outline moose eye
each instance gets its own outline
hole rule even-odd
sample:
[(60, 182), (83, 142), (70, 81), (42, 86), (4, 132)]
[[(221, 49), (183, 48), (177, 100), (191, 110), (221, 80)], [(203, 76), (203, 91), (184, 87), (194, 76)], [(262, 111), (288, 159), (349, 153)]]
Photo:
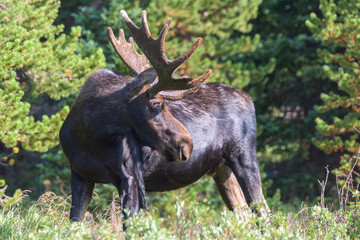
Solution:
[(156, 111), (160, 111), (162, 107), (162, 105), (160, 101), (154, 101), (156, 102), (152, 102), (151, 105), (152, 109)]

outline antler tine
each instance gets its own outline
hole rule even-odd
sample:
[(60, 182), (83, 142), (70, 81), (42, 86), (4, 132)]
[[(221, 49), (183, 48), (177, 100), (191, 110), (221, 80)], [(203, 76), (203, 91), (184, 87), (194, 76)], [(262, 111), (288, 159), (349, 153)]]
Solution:
[(128, 16), (126, 12), (127, 11), (121, 10), (120, 13), (121, 17), (124, 21), (131, 32), (135, 32), (140, 30), (140, 28), (136, 26), (133, 22)]
[(149, 39), (151, 36), (151, 35), (147, 22), (147, 14), (145, 10), (143, 12), (142, 10), (142, 15), (141, 17), (142, 21), (142, 25), (139, 27), (136, 26), (133, 22), (128, 16), (125, 10), (121, 10), (120, 13), (121, 16), (125, 23), (128, 27), (131, 33), (134, 35), (135, 33), (144, 32)]
[(113, 31), (109, 26), (107, 29), (108, 35), (113, 46), (115, 50), (122, 60), (133, 73), (137, 75), (149, 68), (150, 68), (149, 61), (146, 57), (145, 55), (139, 55), (136, 51), (133, 41), (133, 38), (129, 37), (129, 43), (127, 42), (125, 38), (123, 29), (119, 29), (119, 34), (118, 41), (115, 37)]
[(144, 9), (144, 11), (142, 11), (142, 24), (139, 30), (141, 31), (141, 29), (144, 29), (147, 36), (150, 37), (151, 37), (151, 34), (148, 26), (147, 19), (147, 13)]
[(180, 90), (182, 91), (177, 90), (173, 91), (163, 91), (159, 93), (164, 99), (175, 101), (173, 100), (180, 100), (187, 97), (187, 96), (191, 95), (197, 91), (200, 87), (203, 82), (209, 77), (212, 71), (210, 70), (208, 70), (201, 76), (193, 80), (191, 80), (191, 84), (189, 85), (189, 89), (185, 90)]
[[(166, 97), (169, 95), (166, 91), (171, 90), (169, 91), (176, 90), (183, 90), (184, 92), (188, 91), (189, 92), (196, 92), (196, 91), (200, 85), (206, 81), (211, 74), (212, 73), (211, 68), (204, 73), (204, 74), (199, 77), (194, 79), (193, 77), (185, 77), (187, 76), (177, 78), (173, 77), (172, 78), (170, 83), (166, 82), (161, 85), (157, 84), (152, 87), (149, 91), (150, 95), (153, 96), (161, 91), (160, 95), (167, 99), (172, 100), (174, 100), (174, 97), (168, 98)], [(195, 91), (193, 90), (196, 89)], [(174, 94), (169, 94), (172, 95)]]
[(171, 62), (172, 67), (174, 70), (174, 71), (182, 64), (187, 61), (200, 45), (202, 42), (202, 38), (198, 38), (194, 44), (192, 46), (186, 53), (172, 61)]
[(163, 28), (159, 34), (158, 38), (161, 42), (162, 47), (163, 46), (165, 39), (167, 33), (170, 27), (172, 20), (172, 18), (168, 18), (164, 26), (163, 27)]
[(212, 71), (210, 68), (209, 70), (207, 70), (204, 74), (197, 78), (192, 80), (191, 81), (186, 84), (188, 84), (190, 88), (195, 87), (200, 85), (205, 81), (206, 81), (209, 76), (211, 75)]

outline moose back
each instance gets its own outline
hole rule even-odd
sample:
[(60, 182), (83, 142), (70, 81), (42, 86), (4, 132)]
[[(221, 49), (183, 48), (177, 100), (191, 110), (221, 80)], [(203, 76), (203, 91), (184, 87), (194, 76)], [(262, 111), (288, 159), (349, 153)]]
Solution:
[[(256, 209), (259, 215), (265, 215), (269, 210), (264, 199), (256, 154), (256, 122), (254, 105), (249, 95), (235, 88), (215, 83), (203, 83), (211, 75), (211, 70), (206, 71), (203, 75), (197, 78), (184, 76), (180, 77), (172, 76), (176, 69), (190, 57), (203, 41), (200, 37), (187, 52), (174, 60), (167, 59), (163, 47), (166, 34), (172, 19), (168, 20), (156, 39), (151, 36), (147, 23), (146, 11), (142, 11), (142, 25), (138, 28), (122, 9), (121, 14), (133, 37), (127, 42), (121, 28), (117, 40), (114, 35), (112, 29), (108, 27), (108, 32), (112, 45), (122, 60), (136, 76), (133, 78), (107, 69), (99, 70), (88, 77), (60, 131), (60, 141), (64, 152), (70, 162), (71, 170), (72, 205), (70, 217), (72, 221), (82, 220), (90, 201), (95, 183), (112, 183), (118, 190), (124, 209), (128, 209), (126, 217), (142, 208), (146, 209), (145, 191), (166, 191), (186, 186), (206, 175), (212, 176), (226, 205), (230, 209), (257, 201), (263, 202), (263, 210)], [(140, 55), (136, 52), (133, 41), (135, 41), (144, 54)]]

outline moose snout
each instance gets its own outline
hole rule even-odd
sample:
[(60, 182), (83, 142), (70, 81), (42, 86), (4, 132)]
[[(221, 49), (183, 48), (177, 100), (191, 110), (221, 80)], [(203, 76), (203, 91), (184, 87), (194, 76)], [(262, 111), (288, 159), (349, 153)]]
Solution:
[(186, 134), (180, 138), (177, 142), (177, 155), (176, 159), (180, 162), (183, 163), (187, 162), (190, 158), (192, 153), (193, 147), (193, 143), (190, 134)]
[(165, 145), (165, 147), (158, 151), (161, 152), (162, 158), (163, 160), (167, 162), (178, 161), (181, 163), (185, 163), (186, 162), (190, 159), (192, 153), (193, 147), (192, 137), (187, 137), (185, 138), (179, 138), (178, 141), (174, 141), (168, 145)]
[(188, 161), (190, 159), (192, 150), (192, 143), (190, 147), (188, 144), (183, 144), (179, 146), (178, 154), (177, 159), (179, 162), (184, 163)]

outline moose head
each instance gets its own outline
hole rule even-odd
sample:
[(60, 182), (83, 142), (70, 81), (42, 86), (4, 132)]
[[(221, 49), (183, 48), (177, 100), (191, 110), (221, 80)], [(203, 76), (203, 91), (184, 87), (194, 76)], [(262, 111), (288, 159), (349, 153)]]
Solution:
[[(129, 85), (127, 91), (127, 95), (129, 99), (128, 107), (129, 121), (132, 127), (143, 142), (157, 150), (162, 156), (164, 160), (170, 161), (177, 160), (181, 162), (187, 161), (190, 157), (192, 152), (193, 146), (192, 138), (187, 130), (168, 110), (164, 103), (164, 99), (171, 100), (180, 100), (196, 92), (200, 86), (211, 74), (211, 70), (206, 71), (202, 76), (196, 78), (184, 76), (180, 77), (174, 77), (173, 74), (178, 68), (183, 63), (194, 53), (201, 43), (202, 39), (198, 38), (191, 48), (184, 54), (174, 60), (169, 60), (166, 56), (164, 49), (164, 43), (166, 34), (173, 19), (169, 18), (160, 33), (156, 40), (152, 37), (148, 27), (146, 11), (142, 11), (142, 23), (141, 27), (137, 27), (128, 16), (123, 9), (120, 14), (132, 34), (133, 38), (129, 37), (129, 42), (126, 41), (123, 29), (119, 29), (119, 36), (117, 40), (111, 28), (107, 28), (109, 37), (114, 48), (120, 57), (127, 66), (136, 76)], [(143, 53), (141, 56), (135, 51), (134, 40)]]

